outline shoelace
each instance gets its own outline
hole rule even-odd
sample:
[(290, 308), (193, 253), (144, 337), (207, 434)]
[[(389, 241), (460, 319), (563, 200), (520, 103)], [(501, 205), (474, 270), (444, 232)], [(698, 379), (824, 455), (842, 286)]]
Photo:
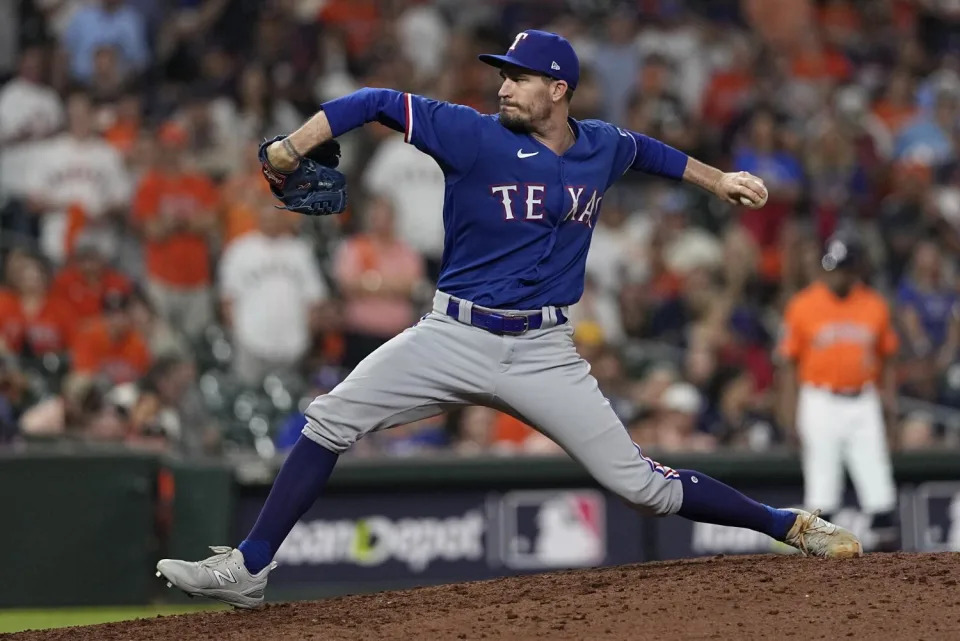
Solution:
[(206, 567), (210, 567), (224, 560), (232, 552), (232, 548), (225, 546), (209, 546), (211, 550), (215, 553), (215, 555), (201, 562), (200, 564)]
[[(200, 562), (201, 566), (209, 568), (219, 563), (227, 558), (233, 550), (233, 548), (226, 546), (208, 546), (215, 554), (214, 556)], [(272, 570), (279, 566), (276, 561), (272, 561), (267, 567)]]
[(823, 521), (823, 525), (816, 524), (818, 520), (822, 521), (819, 516), (822, 510), (818, 509), (810, 514), (809, 518), (805, 518), (801, 523), (800, 530), (797, 537), (802, 552), (806, 557), (810, 554), (806, 544), (805, 536), (809, 533), (819, 533), (828, 534), (827, 529), (830, 525)]

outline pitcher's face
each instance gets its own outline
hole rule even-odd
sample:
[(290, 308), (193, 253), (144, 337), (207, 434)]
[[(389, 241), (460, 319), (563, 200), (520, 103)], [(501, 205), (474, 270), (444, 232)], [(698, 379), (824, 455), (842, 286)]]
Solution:
[(555, 105), (551, 98), (551, 87), (556, 81), (539, 74), (511, 65), (505, 65), (501, 70), (500, 74), (503, 81), (498, 93), (499, 103), (499, 121), (508, 129), (521, 133), (527, 133), (536, 129), (536, 124), (549, 118)]

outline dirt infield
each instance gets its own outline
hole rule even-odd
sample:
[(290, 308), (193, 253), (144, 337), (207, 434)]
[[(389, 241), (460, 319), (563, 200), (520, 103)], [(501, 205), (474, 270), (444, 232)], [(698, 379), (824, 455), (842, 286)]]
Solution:
[(960, 553), (874, 555), (847, 561), (768, 556), (724, 557), (564, 572), (279, 605), (252, 612), (235, 611), (164, 617), (85, 627), (0, 635), (2, 641), (121, 640), (273, 640), (504, 639), (598, 640), (643, 639), (909, 639), (913, 640), (960, 639)]

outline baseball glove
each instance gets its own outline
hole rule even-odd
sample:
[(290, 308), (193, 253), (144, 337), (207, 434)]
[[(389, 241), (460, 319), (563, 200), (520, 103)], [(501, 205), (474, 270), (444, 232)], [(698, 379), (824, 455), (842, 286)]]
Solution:
[(339, 143), (334, 140), (327, 141), (304, 156), (297, 168), (289, 172), (283, 172), (273, 167), (267, 156), (267, 148), (276, 141), (282, 140), (285, 136), (278, 136), (270, 140), (264, 140), (259, 147), (258, 156), (262, 166), (262, 171), (275, 197), (283, 203), (281, 208), (312, 216), (317, 216), (342, 213), (345, 209), (347, 202), (347, 192), (345, 176), (335, 168), (339, 165), (340, 151)]

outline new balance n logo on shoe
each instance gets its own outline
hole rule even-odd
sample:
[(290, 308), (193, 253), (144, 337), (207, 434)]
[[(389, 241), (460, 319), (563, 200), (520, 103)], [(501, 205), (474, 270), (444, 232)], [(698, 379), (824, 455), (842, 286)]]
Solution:
[(220, 586), (223, 586), (225, 581), (232, 583), (237, 583), (237, 581), (234, 577), (230, 569), (226, 569), (224, 574), (218, 570), (213, 570), (213, 574), (217, 579)]

